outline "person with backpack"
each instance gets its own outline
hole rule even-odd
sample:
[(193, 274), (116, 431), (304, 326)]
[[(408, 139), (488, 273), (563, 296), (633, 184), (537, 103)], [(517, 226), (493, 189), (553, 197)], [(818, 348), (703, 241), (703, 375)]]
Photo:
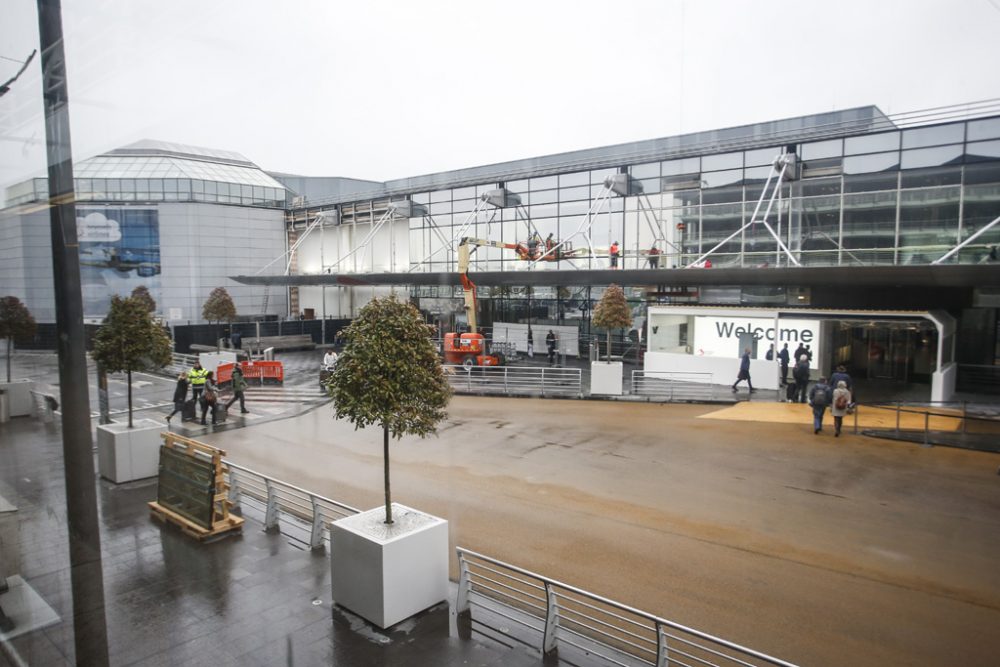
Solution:
[(798, 359), (793, 372), (793, 378), (795, 382), (795, 391), (792, 402), (806, 403), (807, 388), (810, 377), (810, 371), (808, 357), (803, 353)]
[(826, 409), (832, 402), (832, 394), (831, 389), (827, 383), (825, 377), (821, 377), (809, 392), (809, 403), (812, 408), (813, 416), (814, 434), (818, 434), (822, 429), (822, 423), (824, 414)]
[(846, 381), (841, 380), (836, 383), (836, 387), (833, 391), (832, 398), (831, 411), (834, 421), (835, 437), (839, 437), (842, 429), (843, 418), (848, 412), (852, 399), (851, 394)]
[(851, 376), (848, 374), (844, 365), (838, 365), (835, 371), (831, 374), (830, 381), (830, 387), (837, 388), (840, 382), (844, 381), (850, 394), (850, 402), (852, 405), (856, 401), (855, 390)]

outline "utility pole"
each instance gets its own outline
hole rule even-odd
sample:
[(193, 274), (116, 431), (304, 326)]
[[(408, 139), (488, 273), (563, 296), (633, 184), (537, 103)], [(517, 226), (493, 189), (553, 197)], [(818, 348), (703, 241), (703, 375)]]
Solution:
[(75, 207), (65, 56), (62, 29), (60, 0), (37, 0), (41, 54), (43, 99), (45, 118), (54, 283), (65, 477), (75, 651), (75, 664), (102, 667), (108, 665), (108, 652), (99, 521), (97, 509), (96, 485), (91, 435), (90, 413)]

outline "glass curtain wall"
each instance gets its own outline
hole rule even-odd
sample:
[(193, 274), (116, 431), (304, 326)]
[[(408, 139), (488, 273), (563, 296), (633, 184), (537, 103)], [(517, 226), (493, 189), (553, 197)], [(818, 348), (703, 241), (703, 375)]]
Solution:
[[(683, 267), (702, 259), (707, 252), (712, 266), (771, 267), (789, 265), (771, 230), (803, 266), (930, 264), (1000, 215), (1000, 117), (803, 143), (796, 146), (798, 177), (783, 184), (773, 201), (762, 199), (774, 159), (785, 150), (780, 146), (551, 175), (411, 194), (411, 199), (427, 207), (427, 215), (409, 219), (409, 255), (411, 271), (455, 271), (454, 244), (461, 235), (513, 244), (526, 242), (532, 234), (566, 243), (578, 253), (572, 261), (538, 262), (532, 271), (609, 268), (608, 248), (617, 241), (622, 251), (619, 266), (626, 269)], [(480, 247), (473, 256), (475, 270), (526, 271), (530, 266), (510, 248)], [(1000, 244), (1000, 223), (948, 261), (967, 263), (989, 261), (990, 248)], [(520, 202), (500, 208), (479, 205), (482, 194), (500, 187), (518, 195)], [(627, 196), (615, 195), (600, 203), (606, 177), (627, 173), (630, 187)], [(346, 210), (369, 205), (364, 203), (341, 207)]]

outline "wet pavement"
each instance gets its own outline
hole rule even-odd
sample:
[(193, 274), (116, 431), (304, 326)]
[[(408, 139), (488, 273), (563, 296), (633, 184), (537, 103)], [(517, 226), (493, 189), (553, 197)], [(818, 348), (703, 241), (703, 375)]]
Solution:
[[(758, 404), (760, 409), (782, 411), (783, 420), (707, 418), (722, 407), (622, 402), (455, 397), (438, 438), (395, 442), (392, 449), (393, 499), (449, 519), (451, 546), (460, 545), (802, 665), (993, 665), (1000, 646), (995, 630), (1000, 624), (1000, 488), (996, 455), (904, 444), (857, 436), (813, 435), (806, 407), (798, 424), (792, 406)], [(148, 520), (144, 502), (155, 494), (155, 485), (140, 483), (118, 486), (100, 483), (112, 664), (335, 664), (360, 665), (540, 664), (539, 652), (511, 640), (506, 632), (480, 625), (467, 634), (444, 607), (386, 636), (329, 603), (329, 561), (249, 522), (244, 537), (202, 547)], [(199, 438), (225, 448), (233, 461), (356, 507), (369, 508), (381, 502), (381, 435), (332, 420), (330, 405), (321, 405), (295, 417), (202, 433)], [(0, 494), (18, 504), (25, 577), (64, 620), (69, 612), (60, 444), (57, 427), (22, 418), (0, 427)], [(35, 664), (62, 664), (72, 647), (71, 623), (63, 622), (11, 642)]]
[[(457, 619), (451, 608), (456, 591), (452, 584), (447, 601), (384, 632), (331, 602), (330, 563), (325, 551), (307, 551), (280, 534), (263, 532), (261, 524), (248, 521), (242, 535), (203, 545), (150, 519), (146, 502), (156, 498), (156, 480), (114, 485), (102, 480), (99, 489), (106, 613), (111, 665), (227, 665), (472, 666), (541, 665), (539, 652), (479, 620)], [(7, 640), (0, 632), (0, 665), (73, 665), (74, 655), (60, 429), (31, 418), (18, 418), (0, 427), (0, 495), (18, 510), (0, 514), (5, 522), (2, 546), (19, 552), (17, 571), (56, 614), (56, 622)]]

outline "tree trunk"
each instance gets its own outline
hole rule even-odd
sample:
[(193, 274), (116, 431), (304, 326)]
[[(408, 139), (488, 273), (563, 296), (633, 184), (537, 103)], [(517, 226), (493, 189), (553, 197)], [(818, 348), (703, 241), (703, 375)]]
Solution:
[(131, 370), (127, 370), (127, 384), (128, 406), (128, 428), (133, 428), (132, 399), (132, 393)]
[(389, 524), (393, 523), (391, 508), (391, 495), (390, 478), (389, 455), (389, 429), (388, 424), (383, 423), (384, 459), (384, 479), (385, 501), (385, 519), (384, 523)]
[(6, 366), (7, 372), (7, 383), (11, 383), (11, 359), (13, 344), (13, 337), (9, 337), (7, 340), (7, 362)]
[(606, 357), (606, 361), (609, 362), (611, 361), (611, 333), (610, 328), (607, 331), (607, 340)]

